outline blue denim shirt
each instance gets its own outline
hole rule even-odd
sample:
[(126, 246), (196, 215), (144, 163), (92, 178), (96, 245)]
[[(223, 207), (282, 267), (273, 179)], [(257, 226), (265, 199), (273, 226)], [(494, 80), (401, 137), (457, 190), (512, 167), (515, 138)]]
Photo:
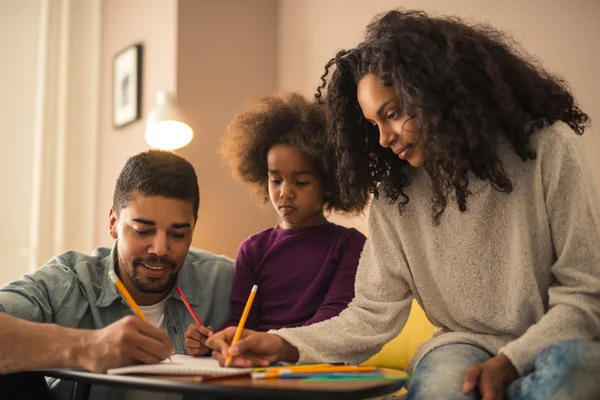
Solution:
[[(93, 329), (102, 328), (133, 313), (108, 277), (108, 271), (115, 268), (116, 246), (112, 249), (98, 248), (90, 255), (70, 251), (55, 257), (43, 267), (0, 289), (0, 311), (26, 320), (43, 323), (53, 323), (70, 328)], [(218, 256), (201, 250), (191, 249), (184, 264), (178, 274), (176, 283), (188, 300), (204, 325), (217, 328), (228, 320), (230, 312), (230, 294), (234, 270), (234, 262), (223, 256)], [(183, 334), (193, 319), (177, 293), (173, 290), (165, 304), (165, 321), (168, 333), (178, 354), (186, 354)], [(123, 390), (93, 386), (89, 399), (100, 400), (123, 398)], [(57, 398), (70, 398), (70, 383), (65, 382), (52, 386)]]

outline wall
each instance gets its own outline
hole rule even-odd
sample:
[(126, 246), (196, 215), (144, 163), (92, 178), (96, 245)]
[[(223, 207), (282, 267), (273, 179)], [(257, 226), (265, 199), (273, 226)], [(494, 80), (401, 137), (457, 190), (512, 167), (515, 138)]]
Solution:
[(189, 119), (195, 134), (194, 141), (177, 152), (192, 162), (198, 176), (201, 195), (199, 218), (192, 245), (234, 258), (242, 239), (277, 223), (277, 215), (270, 205), (261, 206), (251, 192), (231, 178), (230, 172), (218, 153), (222, 134), (233, 115), (241, 109), (247, 101), (256, 96), (271, 94), (277, 90), (277, 2), (273, 0), (223, 0), (219, 1), (203, 0), (180, 0), (178, 16), (177, 93), (180, 106)]
[(40, 61), (38, 52), (42, 1), (15, 1), (0, 1), (0, 47), (3, 53), (0, 69), (0, 122), (0, 147), (4, 149), (1, 161), (3, 195), (0, 200), (0, 207), (3, 211), (3, 222), (5, 227), (0, 234), (0, 251), (3, 255), (3, 266), (0, 270), (0, 287), (26, 272), (28, 268), (28, 249), (30, 233), (30, 215), (32, 188), (31, 179), (33, 172), (34, 113), (36, 102), (37, 67)]
[[(119, 173), (127, 159), (131, 156), (148, 149), (144, 139), (145, 119), (155, 103), (156, 90), (176, 90), (176, 36), (177, 0), (102, 0), (100, 75), (99, 126), (96, 213), (96, 228), (95, 241), (98, 245), (109, 246), (113, 244), (108, 232), (108, 217), (115, 183)], [(142, 119), (119, 129), (112, 127), (112, 64), (115, 55), (126, 47), (136, 43), (143, 43), (142, 96)]]
[(6, 267), (0, 271), (0, 285), (44, 264), (55, 255), (71, 249), (87, 252), (93, 248), (94, 221), (88, 217), (94, 213), (98, 84), (100, 0), (81, 2), (73, 0), (54, 1), (44, 0), (33, 0), (25, 2), (11, 0), (0, 3), (0, 25), (2, 29), (0, 45), (5, 54), (0, 69), (0, 80), (3, 90), (0, 96), (0, 119), (4, 126), (0, 134), (1, 146), (6, 150), (0, 162), (0, 166), (4, 172), (2, 186), (10, 189), (2, 201), (7, 226), (0, 239)]
[[(510, 31), (523, 45), (525, 49), (540, 59), (546, 68), (565, 77), (570, 83), (581, 106), (596, 123), (581, 139), (596, 177), (597, 185), (600, 189), (600, 158), (596, 156), (600, 150), (600, 82), (597, 75), (600, 70), (600, 2), (592, 0), (578, 0), (567, 2), (560, 0), (510, 0), (499, 2), (491, 0), (466, 0), (456, 1), (434, 0), (408, 0), (404, 1), (382, 0), (376, 2), (367, 0), (281, 0), (279, 12), (279, 85), (281, 89), (299, 91), (312, 96), (322, 73), (325, 64), (338, 49), (351, 47), (358, 43), (366, 25), (376, 13), (399, 7), (423, 9), (444, 14), (456, 14), (469, 19), (490, 23), (499, 28)], [(364, 218), (346, 220), (337, 219), (361, 229), (367, 229)]]
[[(127, 0), (105, 0), (102, 4), (102, 27), (100, 113), (96, 243), (107, 246), (113, 243), (108, 235), (108, 212), (112, 203), (112, 195), (117, 177), (127, 158), (149, 148), (144, 140), (145, 119), (155, 103), (154, 97), (157, 90), (170, 90), (176, 93), (179, 105), (188, 118), (195, 136), (188, 147), (175, 151), (194, 164), (198, 177), (201, 195), (199, 218), (192, 245), (235, 258), (239, 243), (247, 236), (276, 223), (274, 213), (268, 208), (260, 207), (247, 190), (232, 179), (228, 170), (217, 153), (221, 135), (232, 116), (253, 96), (272, 93), (277, 87), (276, 50), (277, 2), (273, 0), (247, 1), (225, 0), (217, 2), (206, 0)], [(112, 88), (112, 63), (114, 55), (125, 47), (140, 41), (144, 46), (142, 120), (119, 129), (114, 129), (111, 122)]]

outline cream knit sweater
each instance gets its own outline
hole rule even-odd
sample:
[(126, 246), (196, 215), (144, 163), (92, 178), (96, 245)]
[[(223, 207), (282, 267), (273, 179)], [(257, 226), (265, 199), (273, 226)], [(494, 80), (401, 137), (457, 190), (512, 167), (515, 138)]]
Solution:
[(301, 363), (341, 361), (360, 363), (378, 351), (401, 331), (408, 318), (412, 299), (416, 298), (436, 328), (434, 338), (422, 345), (408, 367), (410, 373), (421, 357), (434, 348), (449, 343), (471, 343), (494, 353), (507, 354), (521, 375), (531, 372), (537, 354), (545, 347), (568, 339), (600, 339), (600, 205), (589, 167), (580, 148), (578, 136), (564, 123), (557, 123), (532, 135), (531, 145), (537, 152), (536, 160), (522, 161), (507, 144), (501, 158), (505, 171), (513, 182), (514, 192), (506, 194), (493, 189), (488, 182), (472, 177), (466, 212), (460, 213), (454, 199), (450, 199), (438, 226), (433, 226), (431, 210), (431, 192), (428, 178), (423, 170), (414, 170), (413, 183), (405, 190), (410, 199), (403, 214), (399, 214), (398, 204), (389, 205), (383, 195), (372, 203), (369, 219), (369, 236), (361, 257), (355, 284), (355, 298), (339, 316), (311, 326), (270, 331), (283, 338), (299, 349)]

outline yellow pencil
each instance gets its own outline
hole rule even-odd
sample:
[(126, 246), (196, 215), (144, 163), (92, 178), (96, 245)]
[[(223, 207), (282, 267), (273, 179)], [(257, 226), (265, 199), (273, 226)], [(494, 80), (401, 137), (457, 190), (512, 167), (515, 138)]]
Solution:
[(123, 284), (111, 269), (108, 273), (109, 277), (116, 286), (119, 291), (125, 299), (128, 304), (135, 314), (145, 322), (149, 322), (138, 306), (131, 295)]
[[(139, 318), (143, 321), (149, 323), (148, 319), (146, 317), (141, 310), (131, 295), (124, 285), (117, 276), (113, 270), (109, 270), (108, 274), (110, 279), (115, 285), (130, 307)], [(168, 357), (169, 360), (172, 361), (171, 357)]]
[[(244, 309), (239, 323), (236, 329), (231, 345), (235, 345), (240, 338), (249, 313), (257, 291), (257, 285), (254, 285), (251, 290), (250, 294)], [(228, 354), (225, 363), (225, 367), (229, 367), (232, 361), (232, 356)]]

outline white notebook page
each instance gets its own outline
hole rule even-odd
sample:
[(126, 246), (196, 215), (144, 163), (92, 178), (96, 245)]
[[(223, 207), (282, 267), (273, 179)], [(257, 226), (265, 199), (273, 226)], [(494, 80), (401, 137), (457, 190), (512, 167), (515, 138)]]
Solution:
[(252, 371), (252, 368), (231, 368), (221, 367), (215, 359), (208, 357), (194, 357), (186, 355), (175, 355), (171, 357), (172, 361), (167, 359), (157, 364), (153, 364), (137, 365), (112, 369), (108, 370), (106, 374), (143, 374), (166, 375), (197, 375), (218, 376), (238, 374)]

